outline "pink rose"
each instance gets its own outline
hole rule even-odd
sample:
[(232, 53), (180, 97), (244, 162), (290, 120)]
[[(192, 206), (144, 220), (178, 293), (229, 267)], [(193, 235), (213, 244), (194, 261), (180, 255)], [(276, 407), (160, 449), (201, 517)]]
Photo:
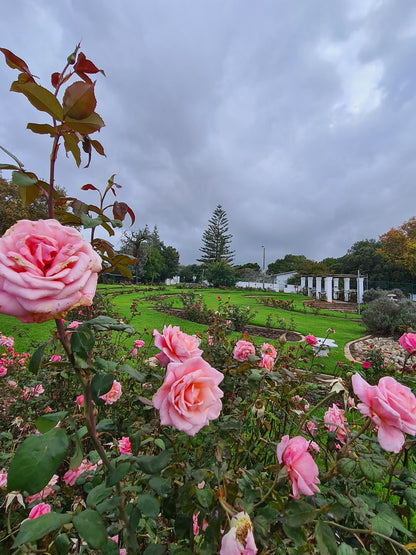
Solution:
[(222, 373), (213, 368), (201, 357), (187, 359), (182, 363), (169, 363), (163, 384), (153, 397), (153, 406), (160, 411), (161, 425), (171, 425), (191, 436), (195, 435), (201, 428), (209, 424), (209, 421), (218, 417), (221, 412), (223, 392), (217, 387), (224, 377)]
[(41, 501), (45, 499), (56, 491), (52, 487), (57, 483), (59, 478), (58, 475), (54, 474), (48, 484), (38, 493), (36, 493), (27, 497), (26, 498), (26, 502), (29, 506), (32, 502)]
[(4, 487), (7, 486), (7, 473), (5, 468), (2, 468), (0, 472), (0, 487)]
[(51, 508), (49, 504), (43, 503), (39, 503), (32, 508), (29, 514), (29, 519), (34, 519), (51, 512)]
[(377, 386), (371, 386), (357, 373), (352, 378), (353, 391), (361, 401), (357, 406), (362, 415), (369, 416), (378, 429), (378, 441), (384, 450), (398, 453), (401, 449), (405, 440), (404, 432), (416, 436), (416, 399), (410, 388), (404, 386), (389, 376), (381, 378)]
[(308, 452), (310, 447), (315, 447), (309, 441), (299, 435), (289, 440), (289, 435), (284, 435), (277, 447), (277, 456), (279, 463), (284, 463), (290, 478), (292, 486), (292, 495), (295, 499), (299, 499), (301, 494), (311, 496), (320, 491), (316, 484), (320, 483), (318, 476), (319, 473), (318, 468), (310, 453)]
[(145, 345), (145, 341), (139, 339), (134, 341), (134, 346), (137, 348), (143, 348)]
[(127, 437), (123, 436), (121, 440), (118, 441), (118, 447), (121, 454), (132, 455), (131, 444), (129, 437)]
[(277, 352), (274, 346), (270, 344), (266, 343), (264, 343), (261, 347), (262, 354), (263, 353), (269, 355), (274, 358), (276, 358), (277, 354)]
[(255, 355), (255, 349), (254, 345), (250, 342), (243, 340), (239, 340), (236, 344), (234, 348), (233, 355), (234, 359), (240, 362), (243, 362), (248, 360), (249, 355)]
[(368, 361), (364, 361), (362, 364), (363, 369), (369, 369), (371, 367), (371, 363)]
[(269, 355), (270, 354), (263, 353), (262, 358), (259, 364), (259, 368), (264, 368), (270, 371), (273, 369), (274, 364), (275, 360), (273, 356)]
[(77, 329), (81, 324), (81, 322), (77, 321), (72, 321), (67, 327), (67, 329)]
[(407, 351), (410, 355), (415, 355), (416, 353), (416, 334), (414, 333), (404, 333), (399, 339), (398, 341), (403, 349)]
[(7, 368), (3, 366), (0, 366), (0, 377), (4, 377), (7, 373)]
[(76, 404), (80, 407), (84, 405), (84, 395), (80, 395), (76, 397)]
[[(200, 513), (200, 512), (193, 514), (193, 533), (195, 536), (199, 535), (199, 531), (200, 529), (198, 523), (198, 517)], [(205, 531), (208, 526), (208, 522), (204, 519), (202, 525), (202, 530)]]
[(131, 356), (133, 356), (133, 357), (137, 356), (138, 352), (138, 349), (137, 348), (133, 348), (131, 351)]
[(306, 342), (311, 346), (315, 346), (317, 342), (317, 338), (311, 334), (308, 334), (305, 338)]
[(345, 411), (338, 408), (336, 404), (333, 404), (326, 412), (324, 416), (324, 420), (326, 428), (331, 432), (335, 432), (337, 439), (341, 443), (345, 443), (345, 438), (349, 431), (348, 424), (346, 419), (344, 415)]
[(183, 332), (181, 332), (179, 327), (169, 325), (168, 327), (164, 326), (162, 335), (155, 329), (153, 333), (155, 346), (160, 349), (165, 356), (172, 362), (180, 363), (190, 358), (200, 357), (203, 351), (198, 348), (200, 341), (197, 337), (191, 336)]
[(73, 486), (79, 476), (86, 472), (91, 472), (91, 473), (97, 469), (98, 465), (102, 463), (102, 461), (100, 461), (96, 464), (93, 465), (91, 462), (86, 459), (84, 459), (78, 467), (73, 470), (69, 470), (63, 475), (63, 480), (67, 486)]
[(258, 550), (255, 543), (253, 532), (253, 527), (249, 515), (245, 512), (241, 512), (231, 519), (230, 530), (223, 536), (221, 544), (220, 555), (255, 555)]
[(97, 282), (98, 273), (101, 269), (101, 259), (76, 229), (61, 225), (57, 220), (49, 219), (36, 221), (20, 220), (6, 232), (0, 240), (0, 312), (17, 318), (26, 323), (47, 321), (55, 318), (59, 319), (71, 308), (81, 305), (88, 306), (92, 304)]
[(117, 401), (121, 396), (122, 394), (121, 384), (115, 380), (114, 379), (112, 387), (109, 392), (99, 397), (104, 400), (106, 405), (110, 405)]
[(291, 400), (295, 403), (295, 409), (304, 412), (308, 410), (309, 410), (310, 406), (307, 400), (300, 396), (298, 395), (294, 395)]
[[(127, 550), (124, 548), (120, 548), (119, 551), (119, 555), (127, 555)], [(110, 539), (118, 545), (119, 538), (117, 534), (116, 536), (111, 537)]]

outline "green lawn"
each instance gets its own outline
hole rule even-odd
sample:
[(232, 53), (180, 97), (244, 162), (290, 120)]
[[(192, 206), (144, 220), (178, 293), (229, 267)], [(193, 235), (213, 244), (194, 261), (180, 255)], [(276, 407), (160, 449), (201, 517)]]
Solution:
[[(328, 311), (316, 315), (309, 310), (305, 312), (302, 301), (308, 298), (301, 295), (290, 295), (282, 293), (258, 292), (239, 290), (200, 289), (195, 292), (201, 294), (203, 300), (209, 308), (217, 309), (220, 296), (222, 301), (246, 307), (250, 306), (255, 312), (255, 317), (249, 322), (254, 325), (265, 326), (268, 316), (272, 327), (277, 327), (278, 319), (283, 318), (288, 327), (304, 335), (311, 333), (317, 337), (325, 337), (329, 328), (334, 328), (335, 334), (330, 336), (339, 346), (332, 351), (327, 359), (319, 359), (328, 371), (332, 370), (338, 361), (344, 361), (344, 344), (365, 334), (365, 329), (359, 321), (353, 321), (357, 316)], [(181, 289), (177, 287), (172, 287), (161, 290), (146, 288), (138, 289), (132, 292), (134, 288), (128, 286), (100, 285), (98, 291), (102, 294), (108, 296), (121, 317), (126, 320), (130, 318), (130, 307), (133, 301), (137, 301), (138, 312), (131, 321), (140, 334), (150, 334), (156, 328), (161, 331), (164, 325), (172, 324), (180, 326), (182, 330), (190, 334), (206, 332), (206, 325), (194, 323), (152, 310), (156, 303), (148, 300), (151, 295), (172, 295), (173, 307), (182, 308), (182, 303), (179, 297)], [(47, 340), (55, 326), (53, 321), (42, 324), (22, 324), (12, 317), (0, 315), (0, 330), (3, 334), (15, 336), (17, 350), (29, 350), (32, 341)], [(285, 300), (294, 299), (295, 311), (278, 309), (273, 306), (266, 306), (257, 299), (264, 296)], [(264, 338), (252, 338), (256, 343), (263, 342)], [(235, 338), (241, 337), (240, 333), (234, 333)]]

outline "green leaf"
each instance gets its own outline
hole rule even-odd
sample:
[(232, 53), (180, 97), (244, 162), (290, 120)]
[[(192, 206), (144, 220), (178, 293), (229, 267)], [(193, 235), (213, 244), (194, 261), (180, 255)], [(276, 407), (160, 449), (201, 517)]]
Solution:
[(39, 432), (45, 433), (54, 428), (59, 421), (64, 419), (68, 413), (67, 411), (60, 411), (60, 412), (41, 415), (35, 422), (35, 425)]
[(363, 475), (369, 480), (374, 483), (381, 481), (385, 474), (384, 469), (376, 464), (372, 459), (365, 457), (360, 457), (359, 462), (359, 467)]
[(90, 491), (87, 497), (87, 503), (88, 507), (93, 508), (98, 504), (110, 497), (112, 493), (112, 488), (107, 488), (103, 482)]
[(28, 519), (23, 521), (20, 527), (19, 532), (13, 545), (14, 548), (28, 542), (34, 542), (53, 531), (72, 521), (72, 516), (68, 514), (62, 514), (51, 512), (34, 519)]
[(33, 174), (28, 175), (30, 174), (20, 171), (13, 171), (12, 174), (12, 182), (16, 185), (20, 187), (28, 187), (33, 185), (37, 183), (38, 181), (37, 177)]
[[(378, 512), (375, 517), (371, 517), (371, 522), (375, 531), (377, 531), (381, 533), (385, 533), (385, 535), (390, 536), (394, 528), (408, 537), (412, 537), (412, 533), (405, 527), (401, 519), (395, 512), (392, 506), (385, 503), (378, 503), (376, 507)], [(381, 532), (382, 529), (388, 530), (390, 533)]]
[(34, 373), (32, 374), (37, 374), (39, 370), (41, 365), (44, 352), (47, 344), (45, 343), (44, 343), (36, 349), (33, 353), (30, 359), (28, 367), (29, 372)]
[(73, 455), (71, 457), (69, 466), (71, 470), (73, 470), (78, 467), (81, 463), (83, 459), (83, 453), (82, 446), (78, 433), (74, 433), (71, 437), (75, 447)]
[(71, 334), (70, 340), (72, 353), (77, 356), (81, 359), (85, 361), (87, 360), (90, 351), (94, 345), (95, 341), (94, 333), (90, 328), (85, 325), (81, 325), (81, 326), (75, 329)]
[(196, 495), (198, 502), (201, 506), (205, 508), (209, 508), (212, 502), (213, 498), (212, 492), (206, 486), (205, 488), (196, 490)]
[(27, 123), (27, 129), (28, 129), (35, 133), (40, 134), (50, 134), (48, 135), (53, 136), (57, 133), (54, 127), (48, 124)]
[(123, 462), (125, 463), (120, 463), (115, 469), (109, 472), (106, 483), (107, 487), (109, 487), (113, 486), (119, 482), (126, 475), (130, 469), (131, 465), (129, 462)]
[(144, 516), (152, 517), (153, 518), (157, 518), (160, 510), (158, 502), (156, 498), (148, 494), (142, 494), (137, 496), (137, 507), (140, 509)]
[(409, 506), (413, 509), (416, 509), (416, 490), (413, 488), (408, 487), (404, 491), (404, 497)]
[(143, 553), (143, 555), (164, 555), (166, 552), (166, 547), (160, 544), (149, 544)]
[(300, 547), (305, 545), (306, 541), (306, 536), (304, 530), (300, 527), (295, 527), (287, 525), (283, 525), (283, 528), (287, 536), (292, 539), (297, 547)]
[(102, 218), (92, 218), (86, 214), (81, 214), (80, 217), (82, 223), (84, 228), (87, 229), (96, 227), (102, 224), (103, 221)]
[(28, 207), (38, 196), (41, 190), (39, 186), (37, 185), (31, 185), (33, 186), (23, 187), (19, 187), (18, 192), (24, 207)]
[(87, 509), (73, 516), (73, 523), (78, 533), (88, 544), (88, 545), (94, 549), (99, 549), (104, 546), (107, 541), (107, 533), (102, 519), (99, 513), (91, 509)]
[(103, 395), (104, 395), (110, 391), (113, 384), (114, 378), (113, 374), (99, 373), (101, 374), (96, 374), (93, 378), (91, 382), (91, 392), (92, 398), (96, 404), (102, 404), (103, 400), (98, 398)]
[(62, 533), (55, 538), (54, 543), (57, 553), (57, 555), (67, 555), (69, 550), (70, 542), (68, 536), (64, 533)]
[(171, 482), (169, 479), (163, 478), (159, 476), (153, 476), (149, 481), (149, 486), (159, 495), (164, 498), (168, 497), (172, 491)]
[(50, 91), (34, 82), (29, 82), (25, 83), (20, 83), (15, 86), (14, 90), (23, 93), (34, 107), (49, 114), (56, 120), (62, 121), (63, 115), (62, 107), (57, 99)]
[(115, 542), (110, 539), (108, 539), (105, 545), (101, 548), (100, 555), (119, 555), (119, 548), (116, 542)]
[(19, 170), (21, 169), (17, 166), (10, 164), (0, 164), (0, 170)]
[(337, 555), (355, 555), (356, 553), (355, 549), (351, 547), (351, 546), (344, 542), (338, 546)]
[(7, 483), (8, 491), (26, 491), (30, 494), (38, 493), (46, 486), (65, 457), (69, 444), (68, 439), (64, 430), (60, 428), (54, 428), (41, 436), (30, 436), (23, 441), (16, 451), (12, 460), (9, 470)]
[(320, 555), (337, 555), (337, 543), (333, 532), (330, 526), (320, 520), (318, 520), (315, 527), (315, 536)]
[(139, 468), (141, 470), (147, 474), (157, 474), (169, 464), (172, 458), (170, 453), (166, 450), (155, 456), (147, 455), (143, 455), (136, 458), (136, 464)]
[(108, 361), (98, 357), (96, 357), (95, 360), (95, 364), (98, 369), (108, 372), (114, 371), (117, 367), (117, 363), (112, 361)]
[(286, 511), (284, 516), (284, 520), (286, 524), (292, 527), (300, 526), (307, 522), (311, 521), (315, 518), (316, 514), (316, 510), (313, 506), (306, 502), (301, 500), (290, 500), (287, 505)]
[(348, 458), (344, 458), (338, 461), (338, 468), (341, 475), (345, 477), (349, 477), (354, 471), (356, 466), (356, 461), (353, 460)]
[(96, 131), (99, 131), (105, 124), (101, 117), (95, 112), (88, 117), (82, 120), (78, 120), (66, 117), (64, 125), (62, 127), (64, 130), (67, 129), (71, 131), (78, 132), (83, 135), (88, 135)]
[(119, 372), (123, 372), (128, 374), (140, 383), (141, 383), (145, 382), (146, 376), (142, 373), (133, 368), (129, 365), (125, 364), (122, 364), (118, 369)]
[(100, 432), (107, 431), (111, 431), (115, 429), (115, 423), (110, 419), (104, 419), (100, 421), (99, 421), (96, 427), (97, 431)]
[(66, 153), (71, 152), (78, 167), (80, 166), (81, 160), (81, 154), (80, 149), (78, 145), (78, 141), (75, 137), (75, 136), (69, 133), (64, 133), (63, 136)]

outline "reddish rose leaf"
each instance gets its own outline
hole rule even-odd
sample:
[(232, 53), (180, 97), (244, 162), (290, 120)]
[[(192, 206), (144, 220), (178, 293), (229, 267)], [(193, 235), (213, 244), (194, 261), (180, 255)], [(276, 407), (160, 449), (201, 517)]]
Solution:
[(90, 140), (92, 146), (96, 151), (99, 154), (103, 156), (106, 156), (104, 150), (104, 149), (100, 142), (96, 140)]
[(51, 83), (54, 88), (55, 88), (58, 86), (59, 82), (60, 74), (59, 72), (56, 72), (51, 75)]
[(90, 60), (86, 59), (86, 57), (83, 52), (79, 52), (77, 60), (74, 66), (74, 71), (79, 74), (79, 72), (86, 73), (96, 73), (100, 72), (104, 74), (103, 70), (99, 70)]
[(81, 155), (80, 150), (78, 146), (78, 141), (73, 134), (68, 133), (64, 133), (63, 136), (66, 153), (71, 152), (75, 160), (78, 167), (80, 166), (81, 160)]
[(91, 116), (94, 112), (96, 105), (96, 100), (94, 92), (94, 83), (85, 83), (81, 81), (77, 81), (68, 87), (65, 92), (63, 99), (64, 116), (77, 120), (82, 120)]
[(127, 212), (127, 208), (128, 208), (126, 203), (122, 202), (115, 201), (113, 205), (113, 214), (114, 218), (123, 221)]
[(0, 48), (0, 50), (5, 56), (7, 65), (14, 69), (18, 69), (23, 72), (30, 76), (33, 82), (33, 77), (26, 63), (22, 59), (18, 57), (10, 51), (4, 48)]
[(82, 185), (81, 190), (99, 190), (96, 187), (91, 184), (87, 184), (83, 186)]

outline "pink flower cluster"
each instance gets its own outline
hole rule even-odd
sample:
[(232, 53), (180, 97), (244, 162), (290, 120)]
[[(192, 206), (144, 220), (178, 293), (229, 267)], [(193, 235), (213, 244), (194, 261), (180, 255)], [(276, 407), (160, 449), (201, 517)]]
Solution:
[(399, 343), (406, 352), (410, 355), (416, 355), (416, 334), (414, 333), (405, 333), (398, 339)]
[(324, 420), (326, 428), (331, 432), (335, 432), (337, 440), (341, 443), (345, 443), (345, 439), (349, 432), (350, 431), (348, 425), (347, 421), (344, 415), (345, 411), (341, 409), (334, 403), (326, 412), (324, 416)]
[(76, 229), (63, 225), (52, 219), (38, 221), (20, 220), (0, 238), (0, 309), (1, 313), (13, 316), (26, 323), (47, 321), (56, 318), (61, 318), (70, 309), (76, 306), (91, 306), (95, 291), (99, 272), (101, 268), (101, 259), (91, 246)]
[(249, 515), (245, 512), (240, 512), (231, 519), (230, 530), (223, 536), (221, 544), (220, 555), (256, 555), (258, 550), (256, 546), (253, 531), (253, 526)]
[(114, 380), (111, 388), (110, 391), (99, 397), (104, 400), (106, 405), (110, 405), (117, 401), (121, 396), (122, 394), (121, 384), (118, 381)]
[(318, 476), (319, 473), (318, 468), (309, 451), (310, 449), (319, 450), (315, 442), (311, 442), (300, 436), (289, 439), (289, 435), (284, 435), (277, 447), (277, 456), (279, 463), (284, 463), (292, 485), (292, 495), (295, 499), (299, 499), (301, 494), (312, 496), (316, 492), (321, 492), (317, 486), (320, 482)]
[(55, 493), (53, 486), (57, 483), (59, 478), (55, 473), (49, 482), (41, 491), (30, 496), (26, 497), (26, 503), (29, 504), (33, 503), (37, 501), (42, 501), (51, 495)]
[(93, 464), (85, 458), (78, 467), (73, 470), (69, 470), (64, 474), (63, 479), (66, 485), (70, 486), (74, 485), (79, 476), (86, 472), (94, 472), (101, 463), (102, 465), (102, 461), (97, 461), (99, 463)]
[(414, 437), (416, 433), (416, 398), (410, 389), (397, 382), (393, 377), (387, 376), (380, 379), (378, 385), (370, 385), (357, 373), (352, 378), (353, 391), (362, 402), (357, 405), (358, 410), (364, 415), (369, 417), (378, 429), (378, 441), (384, 450), (398, 453), (402, 449), (405, 439), (404, 432)]
[(37, 397), (42, 394), (44, 393), (44, 389), (42, 385), (43, 384), (38, 384), (34, 387), (25, 387), (23, 388), (23, 392), (22, 394), (24, 399), (27, 400), (31, 398), (32, 397)]
[(15, 364), (19, 365), (16, 367), (20, 369), (25, 369), (27, 360), (31, 356), (26, 352), (20, 353), (14, 350), (14, 338), (10, 336), (9, 337), (5, 336), (0, 332), (0, 346), (4, 348), (4, 349), (0, 356), (0, 378), (6, 375), (9, 369), (11, 369)]
[(131, 443), (129, 437), (127, 437), (123, 436), (118, 442), (118, 446), (120, 454), (130, 455), (132, 454)]
[(153, 406), (160, 411), (160, 420), (162, 425), (171, 425), (191, 436), (195, 435), (201, 428), (209, 424), (209, 421), (218, 418), (222, 408), (221, 400), (223, 393), (218, 386), (224, 378), (223, 374), (212, 367), (201, 358), (202, 351), (198, 348), (199, 340), (180, 331), (179, 327), (165, 326), (161, 335), (156, 329), (153, 334), (155, 338), (155, 345), (162, 351), (159, 360), (167, 361), (167, 367), (164, 381), (161, 387), (152, 398)]
[(46, 514), (51, 512), (51, 508), (50, 505), (42, 502), (34, 506), (31, 510), (29, 514), (29, 519), (35, 519)]

